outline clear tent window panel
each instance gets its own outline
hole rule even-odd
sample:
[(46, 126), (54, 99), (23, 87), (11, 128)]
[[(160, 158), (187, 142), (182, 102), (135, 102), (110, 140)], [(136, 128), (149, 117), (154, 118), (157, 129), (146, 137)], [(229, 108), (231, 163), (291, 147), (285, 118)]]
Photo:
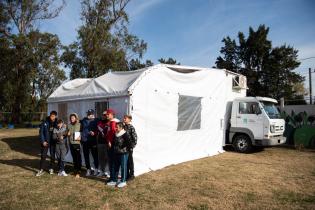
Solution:
[(103, 101), (99, 102), (95, 102), (96, 117), (100, 118), (102, 117), (102, 113), (106, 110), (108, 109), (109, 105), (108, 101)]
[(202, 110), (201, 101), (202, 97), (195, 97), (191, 96), (179, 95), (178, 110), (178, 122), (177, 131), (193, 130), (202, 128), (201, 127), (201, 108)]

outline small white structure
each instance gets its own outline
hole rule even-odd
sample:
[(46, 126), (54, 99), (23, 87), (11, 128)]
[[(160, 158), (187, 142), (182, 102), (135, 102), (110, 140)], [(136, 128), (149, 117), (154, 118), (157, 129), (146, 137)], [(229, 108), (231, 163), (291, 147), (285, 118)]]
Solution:
[(117, 113), (116, 117), (120, 118), (127, 113), (133, 115), (133, 123), (138, 135), (138, 142), (134, 151), (135, 173), (137, 175), (153, 170), (161, 169), (166, 166), (213, 155), (223, 152), (223, 146), (225, 142), (225, 130), (227, 123), (227, 104), (237, 97), (246, 96), (246, 78), (238, 74), (233, 73), (226, 70), (206, 68), (160, 64), (136, 71), (120, 72), (111, 72), (94, 79), (76, 79), (62, 84), (48, 99), (48, 112), (55, 109), (61, 118), (66, 119), (72, 111), (78, 113), (81, 118), (85, 116), (88, 109), (95, 109), (97, 117), (107, 108), (114, 109)]

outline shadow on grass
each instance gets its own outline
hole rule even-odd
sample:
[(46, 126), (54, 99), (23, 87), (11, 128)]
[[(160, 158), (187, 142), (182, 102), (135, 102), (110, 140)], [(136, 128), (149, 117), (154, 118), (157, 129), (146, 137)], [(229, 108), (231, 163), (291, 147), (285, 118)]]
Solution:
[(37, 136), (26, 136), (24, 137), (18, 137), (8, 138), (4, 138), (0, 140), (8, 145), (12, 151), (19, 152), (28, 155), (38, 157), (38, 155), (40, 151), (40, 144)]
[[(254, 146), (252, 149), (252, 152), (251, 150), (250, 154), (262, 152), (264, 151), (264, 147), (259, 147), (255, 146), (257, 147)], [(232, 145), (227, 145), (223, 147), (224, 150), (228, 152), (236, 152)]]
[(35, 159), (20, 159), (2, 160), (0, 158), (0, 164), (3, 164), (12, 166), (16, 166), (26, 170), (28, 170), (35, 173), (36, 172), (38, 171), (39, 164), (39, 160)]
[[(0, 164), (2, 164), (20, 167), (20, 168), (34, 172), (34, 173), (38, 171), (39, 166), (40, 162), (40, 144), (37, 136), (26, 136), (24, 137), (14, 137), (10, 138), (6, 137), (7, 138), (0, 139), (0, 141), (8, 145), (11, 151), (17, 152), (31, 156), (36, 157), (38, 157), (35, 159), (19, 158), (7, 160), (0, 159)], [(92, 176), (88, 177), (84, 176), (87, 169), (83, 168), (82, 169), (81, 177), (98, 181), (100, 181), (104, 182), (105, 180), (104, 178)], [(66, 171), (69, 172), (74, 172), (72, 163), (67, 163), (66, 166)], [(48, 168), (50, 159), (48, 156), (45, 163), (45, 168), (49, 169)], [(54, 169), (57, 171), (57, 163), (55, 163)]]

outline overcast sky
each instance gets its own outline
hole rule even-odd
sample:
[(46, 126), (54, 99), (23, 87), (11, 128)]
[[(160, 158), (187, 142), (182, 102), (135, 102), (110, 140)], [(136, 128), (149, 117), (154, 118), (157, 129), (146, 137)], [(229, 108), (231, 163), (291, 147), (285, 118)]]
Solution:
[[(311, 0), (208, 0), (132, 0), (126, 9), (130, 17), (130, 23), (129, 28), (132, 33), (145, 40), (148, 44), (148, 49), (143, 59), (149, 59), (156, 63), (159, 58), (173, 57), (184, 65), (189, 65), (205, 67), (212, 67), (215, 63), (217, 57), (222, 46), (222, 38), (228, 35), (233, 38), (236, 38), (238, 32), (241, 31), (247, 34), (250, 25), (255, 29), (262, 23), (270, 27), (269, 38), (272, 42), (273, 46), (278, 46), (286, 43), (299, 50), (299, 59), (311, 57), (315, 57), (315, 1)], [(76, 40), (77, 35), (76, 31), (81, 24), (80, 17), (81, 6), (80, 1), (74, 0), (68, 0), (66, 6), (58, 18), (41, 23), (40, 28), (42, 31), (46, 31), (57, 34), (64, 45), (68, 44)], [(315, 68), (315, 59), (303, 60), (301, 66), (296, 70), (308, 79), (308, 67)], [(315, 81), (313, 78), (313, 92), (315, 92)], [(315, 72), (312, 77), (315, 78)], [(308, 87), (308, 81), (305, 86)]]

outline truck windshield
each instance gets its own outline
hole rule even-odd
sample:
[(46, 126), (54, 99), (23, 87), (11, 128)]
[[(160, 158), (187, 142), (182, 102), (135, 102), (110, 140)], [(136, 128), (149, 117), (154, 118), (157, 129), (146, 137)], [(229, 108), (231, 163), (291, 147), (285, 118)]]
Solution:
[(280, 118), (280, 114), (274, 103), (265, 101), (260, 101), (260, 102), (262, 105), (265, 111), (270, 119), (276, 119)]

